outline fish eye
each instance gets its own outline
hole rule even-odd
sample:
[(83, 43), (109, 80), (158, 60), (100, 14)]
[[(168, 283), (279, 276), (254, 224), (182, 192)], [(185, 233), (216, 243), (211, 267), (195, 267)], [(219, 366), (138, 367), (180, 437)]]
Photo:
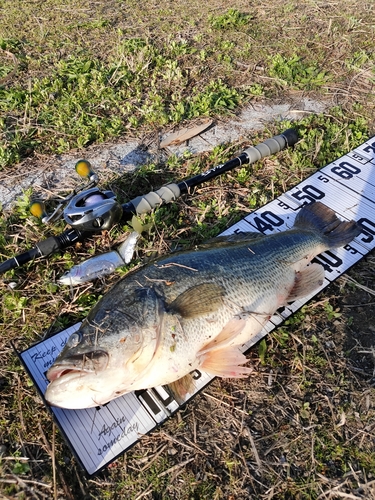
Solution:
[(68, 343), (69, 347), (75, 347), (80, 343), (82, 336), (80, 333), (76, 332), (72, 334), (68, 340), (67, 345)]

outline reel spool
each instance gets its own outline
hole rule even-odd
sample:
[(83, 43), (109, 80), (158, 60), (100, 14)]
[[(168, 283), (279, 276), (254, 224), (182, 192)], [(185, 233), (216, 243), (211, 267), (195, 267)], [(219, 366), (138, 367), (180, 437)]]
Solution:
[(68, 203), (63, 213), (64, 219), (72, 227), (83, 231), (94, 232), (109, 229), (120, 220), (123, 214), (122, 206), (116, 201), (115, 194), (111, 191), (101, 191), (97, 188), (92, 188), (74, 196)]

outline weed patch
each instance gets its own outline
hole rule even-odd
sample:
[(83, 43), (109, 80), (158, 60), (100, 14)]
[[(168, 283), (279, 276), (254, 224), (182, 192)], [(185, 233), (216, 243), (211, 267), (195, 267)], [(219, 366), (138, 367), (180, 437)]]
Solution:
[(285, 85), (295, 89), (315, 90), (328, 82), (329, 76), (316, 62), (309, 63), (305, 61), (301, 57), (296, 54), (288, 58), (278, 54), (272, 57), (270, 64), (269, 74), (274, 77), (283, 85)]
[(238, 29), (244, 26), (250, 22), (251, 16), (243, 13), (234, 8), (230, 8), (223, 14), (215, 16), (210, 16), (210, 23), (213, 28), (219, 30), (234, 29)]
[[(223, 113), (236, 108), (242, 100), (239, 92), (229, 87), (220, 79), (211, 81), (203, 89), (197, 89), (190, 95), (186, 95), (186, 78), (177, 60), (170, 59), (142, 40), (135, 39), (125, 45), (124, 53), (129, 55), (138, 46), (137, 60), (125, 58), (122, 64), (105, 64), (97, 59), (73, 58), (61, 61), (51, 71), (50, 76), (35, 80), (29, 89), (18, 87), (10, 89), (0, 87), (0, 98), (3, 102), (3, 111), (9, 115), (0, 122), (3, 132), (4, 141), (0, 151), (0, 168), (19, 160), (24, 156), (41, 147), (47, 152), (65, 152), (73, 148), (82, 148), (94, 142), (100, 142), (120, 135), (130, 128), (146, 125), (151, 127), (207, 115)], [(168, 92), (162, 92), (160, 82), (166, 82), (169, 86)], [(20, 119), (10, 117), (24, 115), (24, 126), (20, 128)], [(179, 49), (175, 43), (171, 48), (172, 53)], [(147, 69), (147, 78), (143, 77)]]

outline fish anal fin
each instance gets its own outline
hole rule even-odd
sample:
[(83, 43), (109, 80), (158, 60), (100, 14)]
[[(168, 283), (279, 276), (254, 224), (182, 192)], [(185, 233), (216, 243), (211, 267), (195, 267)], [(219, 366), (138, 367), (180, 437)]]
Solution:
[(325, 277), (323, 267), (319, 264), (313, 263), (307, 266), (302, 270), (296, 273), (296, 277), (294, 285), (287, 299), (288, 303), (306, 296), (315, 291), (321, 287), (324, 281)]
[(247, 358), (239, 351), (238, 347), (234, 347), (212, 350), (203, 354), (200, 368), (210, 374), (224, 378), (246, 378), (253, 370), (251, 367), (239, 366), (247, 362)]
[(224, 290), (223, 287), (214, 283), (204, 283), (192, 287), (180, 294), (168, 307), (169, 310), (185, 318), (192, 318), (211, 313), (216, 312), (222, 304), (222, 298), (224, 294)]
[(188, 374), (177, 380), (167, 385), (169, 389), (175, 398), (180, 404), (184, 401), (187, 394), (192, 394), (195, 388), (194, 384), (194, 380), (192, 374), (188, 372)]

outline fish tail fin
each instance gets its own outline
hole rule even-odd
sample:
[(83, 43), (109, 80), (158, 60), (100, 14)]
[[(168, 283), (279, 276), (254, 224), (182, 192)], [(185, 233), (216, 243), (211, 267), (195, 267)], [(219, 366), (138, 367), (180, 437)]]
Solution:
[(347, 244), (360, 234), (361, 230), (359, 226), (354, 220), (350, 221), (342, 221), (338, 218), (333, 210), (320, 202), (315, 202), (301, 208), (297, 216), (294, 224), (294, 228), (303, 229), (308, 229), (316, 233), (320, 234), (328, 250), (343, 246)]

